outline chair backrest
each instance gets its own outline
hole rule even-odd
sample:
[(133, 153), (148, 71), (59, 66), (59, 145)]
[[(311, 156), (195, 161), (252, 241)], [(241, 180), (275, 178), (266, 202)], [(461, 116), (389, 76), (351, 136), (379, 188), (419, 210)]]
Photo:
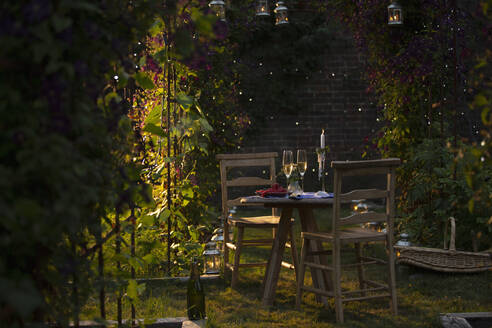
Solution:
[[(386, 222), (388, 235), (393, 232), (394, 207), (395, 203), (395, 170), (400, 164), (400, 159), (396, 158), (389, 158), (387, 159), (356, 161), (332, 161), (331, 166), (334, 170), (334, 186), (333, 223), (332, 227), (335, 234), (339, 227), (370, 222)], [(376, 175), (386, 175), (386, 189), (361, 189), (353, 190), (342, 194), (342, 181), (344, 177), (351, 176), (373, 176)], [(371, 211), (364, 213), (356, 213), (345, 217), (341, 217), (340, 204), (360, 199), (385, 199), (386, 209), (385, 213), (378, 213)]]
[[(230, 154), (218, 154), (216, 157), (220, 164), (221, 187), (222, 205), (222, 215), (226, 218), (231, 207), (241, 205), (240, 201), (240, 197), (234, 199), (230, 199), (229, 194), (229, 187), (259, 187), (272, 186), (275, 182), (276, 177), (275, 166), (275, 160), (278, 155), (276, 152), (268, 152), (264, 153), (252, 153)], [(240, 177), (228, 179), (227, 170), (236, 167), (242, 168), (253, 167), (267, 167), (269, 170), (269, 178), (267, 179), (256, 176)]]

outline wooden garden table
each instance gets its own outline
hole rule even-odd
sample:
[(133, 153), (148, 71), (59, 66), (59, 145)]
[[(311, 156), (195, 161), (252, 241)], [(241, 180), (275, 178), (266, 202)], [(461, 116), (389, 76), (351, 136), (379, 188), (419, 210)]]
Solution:
[[(281, 213), (279, 223), (268, 262), (263, 283), (264, 287), (262, 302), (263, 306), (269, 306), (273, 305), (276, 287), (278, 280), (283, 256), (293, 210), (296, 208), (299, 213), (302, 231), (313, 232), (318, 231), (318, 227), (313, 214), (313, 209), (318, 208), (331, 207), (333, 203), (333, 198), (313, 199), (305, 199), (297, 200), (286, 198), (266, 198), (258, 196), (241, 197), (241, 204), (262, 205), (266, 207), (281, 208)], [(314, 287), (321, 288), (327, 290), (332, 290), (332, 283), (331, 276), (326, 272), (321, 272), (321, 270), (311, 270)], [(328, 265), (326, 257), (317, 256), (313, 256), (312, 261), (318, 264)], [(321, 242), (310, 243), (310, 250), (314, 252), (321, 250), (322, 248)], [(317, 301), (326, 303), (326, 297), (317, 296)], [(297, 271), (296, 273), (296, 282), (297, 280)]]

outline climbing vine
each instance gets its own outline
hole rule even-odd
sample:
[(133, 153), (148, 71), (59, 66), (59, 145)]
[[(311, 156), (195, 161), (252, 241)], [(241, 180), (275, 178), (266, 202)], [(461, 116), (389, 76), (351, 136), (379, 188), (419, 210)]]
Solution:
[[(488, 198), (483, 196), (490, 192), (487, 183), (490, 176), (490, 164), (480, 160), (481, 147), (491, 141), (486, 137), (487, 120), (480, 120), (477, 113), (469, 110), (467, 105), (481, 100), (480, 89), (470, 82), (481, 74), (473, 70), (474, 66), (487, 60), (487, 50), (483, 49), (483, 44), (491, 44), (487, 31), (488, 3), (469, 2), (456, 5), (452, 1), (426, 0), (404, 1), (403, 8), (405, 14), (403, 26), (388, 26), (386, 15), (387, 1), (372, 0), (368, 1), (334, 1), (334, 9), (341, 20), (349, 26), (359, 48), (368, 59), (367, 74), (370, 91), (375, 93), (379, 99), (380, 120), (384, 125), (372, 142), (383, 156), (393, 156), (402, 158), (403, 162), (399, 177), (401, 192), (400, 207), (402, 219), (400, 229), (409, 231), (414, 241), (426, 245), (437, 245), (441, 242), (444, 223), (449, 215), (457, 217), (459, 227), (465, 231), (474, 231), (463, 236), (461, 247), (477, 249), (480, 240), (484, 249), (490, 244), (491, 228), (487, 208)], [(473, 157), (480, 170), (472, 173), (470, 167)], [(481, 190), (481, 196), (472, 196), (476, 190)]]

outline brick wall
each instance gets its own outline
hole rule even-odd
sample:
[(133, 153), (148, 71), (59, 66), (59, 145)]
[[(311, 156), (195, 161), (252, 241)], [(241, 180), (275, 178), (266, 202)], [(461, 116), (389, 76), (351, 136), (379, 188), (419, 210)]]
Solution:
[(298, 95), (306, 105), (302, 113), (292, 114), (275, 114), (266, 112), (266, 124), (253, 136), (248, 137), (245, 144), (241, 148), (241, 152), (253, 152), (276, 151), (280, 157), (283, 149), (293, 149), (302, 148), (307, 149), (310, 169), (306, 180), (316, 180), (317, 173), (311, 171), (316, 164), (315, 148), (319, 147), (321, 130), (325, 129), (326, 143), (332, 149), (327, 160), (361, 159), (365, 137), (374, 135), (378, 128), (376, 120), (376, 107), (370, 95), (366, 93), (367, 83), (364, 79), (364, 59), (357, 52), (349, 33), (340, 32), (331, 44), (329, 52), (325, 56), (324, 64), (314, 75), (298, 88)]

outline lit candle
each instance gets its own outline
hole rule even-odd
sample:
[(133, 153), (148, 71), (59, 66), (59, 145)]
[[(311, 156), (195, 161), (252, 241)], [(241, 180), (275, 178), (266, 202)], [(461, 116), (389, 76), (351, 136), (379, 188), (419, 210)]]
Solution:
[(324, 129), (322, 129), (322, 132), (320, 137), (321, 139), (320, 144), (320, 148), (323, 150), (325, 147), (325, 138)]

